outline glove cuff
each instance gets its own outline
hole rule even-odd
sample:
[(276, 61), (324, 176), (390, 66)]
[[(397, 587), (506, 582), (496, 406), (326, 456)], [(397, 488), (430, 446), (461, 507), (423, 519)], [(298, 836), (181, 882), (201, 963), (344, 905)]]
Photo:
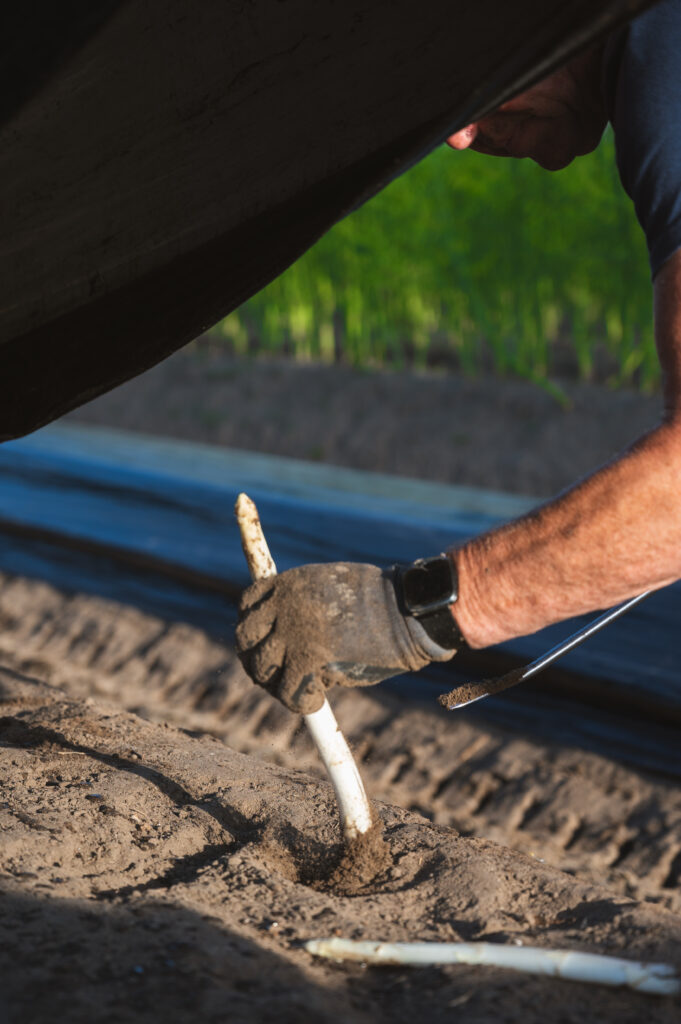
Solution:
[[(449, 660), (459, 648), (451, 642), (449, 638), (442, 638), (447, 642), (441, 643), (430, 635), (424, 627), (423, 621), (407, 615), (404, 621), (411, 640), (420, 654), (430, 662), (440, 662)], [(451, 613), (445, 612), (453, 619)]]
[(443, 608), (417, 620), (432, 641), (445, 650), (460, 650), (468, 646), (459, 628), (450, 608)]

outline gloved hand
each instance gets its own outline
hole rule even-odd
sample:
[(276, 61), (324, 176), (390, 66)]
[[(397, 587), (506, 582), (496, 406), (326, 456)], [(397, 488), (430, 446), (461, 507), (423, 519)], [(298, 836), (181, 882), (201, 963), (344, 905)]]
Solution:
[(236, 638), (238, 654), (249, 676), (293, 711), (306, 714), (321, 708), (326, 688), (336, 685), (353, 686), (369, 685), (398, 674), (421, 669), (431, 661), (447, 661), (457, 652), (445, 649), (432, 640), (417, 619), (401, 614), (391, 573), (369, 564), (334, 563), (306, 565), (254, 583), (242, 595)]

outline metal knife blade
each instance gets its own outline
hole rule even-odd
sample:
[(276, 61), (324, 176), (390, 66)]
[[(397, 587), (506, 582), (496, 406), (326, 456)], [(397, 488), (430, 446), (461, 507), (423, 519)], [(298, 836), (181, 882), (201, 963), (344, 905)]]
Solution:
[(497, 678), (462, 684), (451, 691), (438, 697), (439, 703), (448, 710), (455, 710), (488, 696), (494, 695), (520, 683), (541, 671), (568, 652), (578, 646), (601, 629), (615, 620), (649, 596), (654, 591), (648, 590), (616, 607), (603, 613), (559, 644), (526, 666), (515, 669)]

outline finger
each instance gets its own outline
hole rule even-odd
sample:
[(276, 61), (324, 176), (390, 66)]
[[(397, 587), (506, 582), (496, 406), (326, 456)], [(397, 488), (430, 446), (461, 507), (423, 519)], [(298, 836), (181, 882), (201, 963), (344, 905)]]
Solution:
[(464, 150), (470, 147), (475, 140), (478, 130), (477, 124), (473, 123), (448, 137), (446, 141), (449, 146), (456, 150)]
[(257, 682), (252, 671), (251, 663), (252, 661), (252, 656), (251, 651), (246, 650), (242, 651), (237, 650), (237, 655), (247, 676), (254, 682)]
[(276, 612), (274, 602), (266, 601), (259, 607), (244, 614), (237, 626), (235, 634), (237, 650), (242, 651), (248, 650), (263, 642), (273, 629), (276, 621)]
[(250, 652), (250, 661), (251, 675), (260, 685), (270, 689), (282, 671), (286, 652), (285, 644), (274, 634), (270, 634), (261, 644)]
[(325, 693), (323, 685), (312, 673), (301, 676), (285, 666), (277, 695), (282, 702), (291, 710), (300, 714), (310, 714), (319, 710), (323, 704)]
[(254, 684), (260, 686), (273, 697), (278, 698), (278, 694), (279, 682), (281, 678), (281, 668), (262, 678), (259, 678), (253, 664), (253, 653), (249, 651), (238, 654), (244, 670)]
[(274, 589), (276, 577), (269, 577), (254, 581), (254, 582), (242, 592), (239, 605), (240, 612), (244, 613), (248, 611), (270, 596), (271, 593)]

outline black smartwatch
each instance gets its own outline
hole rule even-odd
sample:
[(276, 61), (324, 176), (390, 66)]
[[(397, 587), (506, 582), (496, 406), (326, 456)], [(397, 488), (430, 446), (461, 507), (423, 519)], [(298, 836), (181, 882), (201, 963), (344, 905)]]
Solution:
[(430, 638), (446, 650), (459, 649), (468, 646), (451, 612), (451, 607), (458, 599), (458, 578), (453, 560), (444, 555), (418, 560), (408, 565), (394, 565), (394, 579), (398, 603), (403, 614), (418, 619)]

